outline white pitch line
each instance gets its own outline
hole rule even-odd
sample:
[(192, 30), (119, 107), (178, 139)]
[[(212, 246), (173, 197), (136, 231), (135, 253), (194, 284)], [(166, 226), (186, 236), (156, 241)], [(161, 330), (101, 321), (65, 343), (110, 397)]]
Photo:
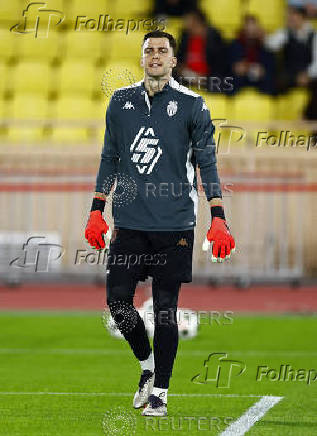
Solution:
[[(59, 392), (43, 392), (40, 391), (36, 392), (0, 392), (0, 396), (3, 395), (52, 395), (61, 396), (65, 395), (76, 396), (76, 395), (81, 396), (111, 396), (126, 397), (126, 396), (130, 397), (133, 393), (124, 392), (120, 393), (116, 392)], [(184, 393), (172, 393), (168, 396), (175, 397), (209, 397), (216, 398), (214, 397), (229, 398), (263, 398), (263, 395), (243, 394), (204, 394), (194, 393), (190, 394)], [(264, 398), (277, 398), (268, 396), (267, 396)]]
[(230, 425), (227, 429), (222, 432), (219, 436), (242, 436), (258, 421), (273, 407), (280, 401), (284, 398), (282, 397), (264, 396), (247, 410), (242, 416), (232, 423)]

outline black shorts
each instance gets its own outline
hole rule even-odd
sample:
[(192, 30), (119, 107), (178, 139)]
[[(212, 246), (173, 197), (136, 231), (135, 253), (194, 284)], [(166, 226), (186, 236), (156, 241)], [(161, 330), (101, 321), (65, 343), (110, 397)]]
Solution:
[(144, 231), (121, 228), (116, 228), (114, 232), (111, 242), (107, 260), (107, 280), (110, 280), (112, 285), (117, 286), (121, 284), (128, 283), (132, 284), (139, 281), (144, 281), (150, 276), (157, 279), (171, 281), (188, 282), (192, 282), (192, 260), (194, 236), (194, 230), (172, 231)]

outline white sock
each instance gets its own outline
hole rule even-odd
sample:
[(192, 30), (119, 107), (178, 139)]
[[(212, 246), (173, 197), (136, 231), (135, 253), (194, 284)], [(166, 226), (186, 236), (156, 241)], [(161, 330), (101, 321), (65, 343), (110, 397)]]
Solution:
[(146, 360), (140, 361), (139, 360), (141, 367), (142, 371), (148, 370), (152, 372), (154, 372), (154, 356), (152, 350), (149, 356)]
[(152, 394), (162, 399), (163, 403), (167, 404), (167, 397), (168, 389), (153, 387)]

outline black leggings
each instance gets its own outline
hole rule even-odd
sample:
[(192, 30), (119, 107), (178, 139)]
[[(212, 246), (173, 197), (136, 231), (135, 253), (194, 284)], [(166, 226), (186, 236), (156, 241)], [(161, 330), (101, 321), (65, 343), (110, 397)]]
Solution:
[[(154, 317), (155, 328), (153, 344), (154, 348), (155, 372), (155, 377), (154, 386), (161, 388), (168, 388), (173, 366), (177, 351), (178, 343), (177, 308), (179, 291), (181, 286), (181, 282), (170, 282), (155, 278), (152, 285)], [(137, 282), (129, 286), (113, 286), (111, 279), (107, 281), (107, 303), (109, 306), (110, 312), (120, 331), (128, 342), (134, 354), (138, 360), (145, 360), (149, 357), (151, 350), (149, 341), (143, 321), (133, 305), (133, 299)]]

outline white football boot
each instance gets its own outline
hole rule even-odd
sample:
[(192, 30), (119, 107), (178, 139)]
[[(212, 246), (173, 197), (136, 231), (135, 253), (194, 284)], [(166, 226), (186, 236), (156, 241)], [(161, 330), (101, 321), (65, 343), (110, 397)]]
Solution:
[(133, 403), (133, 407), (137, 409), (143, 407), (148, 401), (148, 399), (152, 391), (154, 382), (154, 373), (148, 370), (144, 370), (141, 375), (139, 384), (139, 388), (136, 392), (134, 396)]
[(147, 407), (143, 409), (142, 415), (145, 416), (151, 416), (160, 417), (167, 416), (167, 404), (163, 403), (162, 399), (154, 395), (150, 395), (148, 399), (148, 403)]

